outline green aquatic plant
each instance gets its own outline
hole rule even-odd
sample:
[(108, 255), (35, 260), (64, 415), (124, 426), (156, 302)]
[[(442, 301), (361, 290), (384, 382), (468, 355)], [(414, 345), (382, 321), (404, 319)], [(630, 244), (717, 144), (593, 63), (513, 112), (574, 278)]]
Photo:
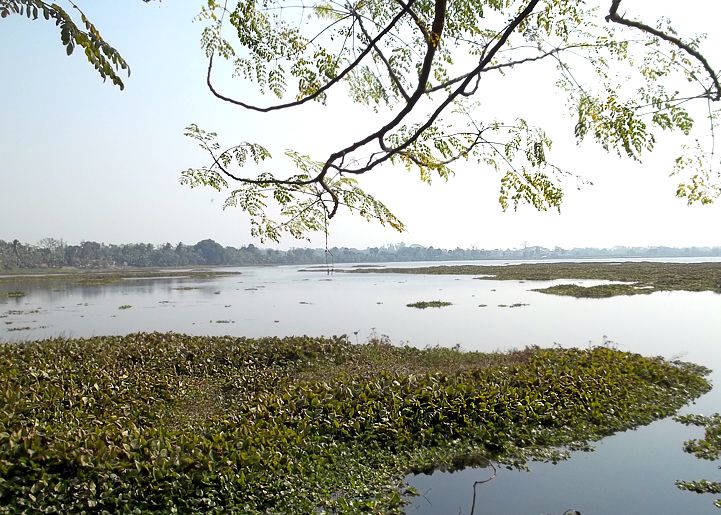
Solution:
[[(703, 438), (689, 440), (684, 443), (684, 451), (702, 459), (714, 461), (721, 459), (721, 414), (716, 413), (710, 416), (694, 415), (687, 415), (675, 417), (677, 421), (687, 425), (691, 425), (704, 428), (705, 434)], [(703, 479), (702, 480), (692, 481), (677, 480), (676, 484), (679, 489), (700, 493), (706, 493), (721, 494), (721, 481), (711, 481)], [(721, 498), (715, 501), (715, 506), (721, 509)]]
[(640, 295), (653, 293), (655, 290), (652, 286), (646, 287), (639, 287), (632, 284), (609, 284), (589, 286), (589, 287), (573, 284), (561, 284), (543, 288), (533, 289), (532, 291), (563, 296), (570, 296), (578, 298), (606, 298), (623, 295)]
[(680, 406), (709, 389), (703, 368), (601, 347), (589, 349), (528, 349), (506, 353), (478, 353), (438, 347), (423, 349), (396, 346), (381, 336), (366, 344), (353, 344), (345, 337), (321, 338), (301, 337), (256, 339), (137, 333), (129, 335), (75, 339), (62, 338), (0, 346), (0, 513), (119, 513), (184, 512), (286, 513), (343, 512), (401, 513), (406, 489), (402, 480), (408, 473), (442, 466), (459, 468), (489, 459), (511, 466), (522, 466), (531, 458), (561, 460), (565, 449), (587, 448), (590, 441), (673, 414)]
[(121, 305), (117, 308), (120, 310), (124, 310), (132, 308), (132, 305), (126, 304), (122, 305)]
[(419, 309), (433, 308), (437, 308), (444, 307), (452, 305), (452, 303), (445, 301), (436, 300), (434, 301), (420, 301), (413, 303), (407, 304), (407, 307), (411, 307)]
[(6, 293), (6, 296), (12, 298), (18, 298), (26, 296), (26, 293), (23, 291), (10, 291)]

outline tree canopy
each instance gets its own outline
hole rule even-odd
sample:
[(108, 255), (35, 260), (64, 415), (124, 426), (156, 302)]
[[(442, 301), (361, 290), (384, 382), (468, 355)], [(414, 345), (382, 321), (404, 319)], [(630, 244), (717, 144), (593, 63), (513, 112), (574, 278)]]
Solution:
[[(562, 170), (547, 159), (553, 140), (543, 127), (535, 127), (522, 118), (489, 118), (484, 109), (486, 77), (503, 73), (510, 82), (512, 69), (534, 62), (548, 62), (539, 79), (553, 82), (564, 95), (575, 122), (573, 133), (579, 142), (590, 137), (607, 150), (637, 160), (654, 148), (659, 131), (676, 131), (688, 136), (695, 122), (686, 107), (691, 100), (707, 101), (712, 132), (716, 119), (711, 104), (721, 98), (718, 75), (700, 51), (700, 38), (682, 40), (668, 19), (652, 24), (623, 15), (620, 0), (594, 6), (572, 0), (363, 0), (355, 2), (320, 1), (309, 4), (266, 0), (242, 0), (234, 6), (210, 0), (200, 16), (210, 22), (201, 40), (209, 59), (207, 85), (216, 98), (242, 109), (264, 112), (293, 108), (308, 102), (329, 103), (331, 90), (339, 89), (354, 101), (387, 114), (386, 121), (361, 138), (319, 158), (288, 151), (298, 171), (279, 175), (265, 171), (248, 175), (239, 170), (249, 157), (260, 166), (271, 156), (263, 146), (247, 143), (224, 149), (217, 144), (216, 135), (192, 126), (187, 130), (209, 154), (210, 164), (183, 172), (186, 183), (232, 189), (226, 205), (241, 207), (255, 218), (254, 234), (276, 240), (284, 230), (296, 236), (319, 228), (343, 206), (401, 230), (403, 225), (383, 204), (360, 189), (355, 178), (382, 166), (394, 165), (416, 170), (423, 181), (451, 176), (458, 161), (471, 161), (500, 173), (499, 203), (505, 209), (525, 202), (539, 209), (559, 208), (563, 200), (562, 177), (578, 175), (572, 170)], [(677, 171), (685, 173), (676, 193), (690, 202), (709, 203), (721, 193), (710, 149), (690, 148), (676, 160)], [(215, 85), (214, 64), (219, 59), (229, 60), (236, 74), (276, 99), (261, 105), (225, 94)], [(266, 207), (271, 198), (280, 205), (280, 220), (270, 219)], [(510, 105), (515, 99), (493, 97), (492, 102)]]
[[(289, 2), (281, 0), (242, 0), (235, 2), (207, 0), (199, 16), (206, 24), (200, 41), (208, 59), (207, 84), (212, 95), (238, 109), (263, 113), (294, 108), (313, 101), (330, 107), (344, 96), (379, 113), (382, 121), (365, 135), (324, 156), (308, 156), (300, 149), (288, 149), (280, 159), (274, 159), (264, 142), (239, 142), (225, 147), (216, 133), (192, 124), (185, 131), (209, 155), (207, 164), (182, 171), (182, 183), (229, 192), (224, 206), (242, 208), (252, 220), (254, 236), (277, 241), (285, 232), (301, 238), (311, 231), (323, 231), (341, 207), (402, 231), (404, 225), (385, 204), (359, 187), (358, 177), (383, 167), (400, 166), (417, 172), (421, 180), (448, 179), (461, 161), (496, 171), (500, 176), (499, 201), (504, 210), (526, 203), (540, 210), (561, 208), (564, 180), (583, 177), (575, 170), (564, 170), (549, 159), (554, 133), (512, 113), (506, 118), (488, 114), (488, 104), (511, 107), (514, 97), (488, 97), (490, 80), (514, 81), (514, 70), (536, 63), (538, 81), (550, 82), (566, 99), (570, 130), (578, 142), (591, 139), (607, 151), (638, 161), (654, 148), (662, 132), (671, 131), (688, 138), (688, 143), (672, 165), (679, 178), (677, 195), (692, 203), (709, 203), (721, 195), (721, 183), (714, 143), (721, 89), (719, 75), (701, 49), (703, 37), (679, 35), (670, 19), (653, 21), (625, 13), (621, 0), (598, 0), (597, 4), (567, 0), (384, 0)], [(74, 44), (81, 46), (100, 73), (122, 87), (112, 68), (128, 69), (120, 55), (105, 42), (81, 12), (85, 32), (70, 31), (67, 19), (39, 0), (0, 0), (0, 14), (16, 13), (56, 19), (69, 52)], [(221, 91), (216, 75), (230, 68), (239, 79), (254, 85), (271, 99), (260, 105)], [(693, 104), (703, 104), (707, 138), (692, 132), (699, 115)], [(540, 94), (534, 84), (527, 84), (528, 95)]]

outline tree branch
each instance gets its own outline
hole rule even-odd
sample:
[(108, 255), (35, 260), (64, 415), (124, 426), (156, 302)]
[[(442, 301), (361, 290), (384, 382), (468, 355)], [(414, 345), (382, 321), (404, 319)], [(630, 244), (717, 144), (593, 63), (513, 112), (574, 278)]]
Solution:
[[(385, 65), (391, 79), (397, 89), (407, 102), (411, 99), (405, 90), (399, 78), (393, 69), (390, 63), (378, 46), (377, 43), (373, 43), (373, 47), (376, 53), (384, 64)], [(362, 23), (362, 18), (357, 12), (353, 11), (353, 16), (357, 19), (360, 29), (369, 42), (373, 40), (372, 39)]]
[(206, 80), (207, 85), (213, 95), (222, 100), (249, 110), (266, 113), (269, 112), (298, 106), (310, 101), (318, 98), (340, 81), (347, 75), (370, 53), (373, 48), (385, 35), (389, 33), (400, 20), (407, 12), (416, 0), (409, 0), (408, 4), (394, 17), (391, 21), (370, 43), (356, 58), (353, 62), (346, 67), (342, 72), (334, 77), (327, 83), (320, 87), (317, 91), (298, 100), (291, 102), (264, 107), (246, 103), (219, 93), (212, 84), (212, 71), (214, 52), (210, 55)]
[(618, 9), (622, 0), (612, 0), (608, 15), (606, 17), (606, 21), (611, 21), (629, 27), (635, 28), (655, 36), (676, 46), (689, 54), (699, 61), (708, 74), (713, 84), (714, 92), (711, 87), (706, 88), (705, 96), (714, 101), (721, 101), (721, 86), (717, 75), (704, 56), (696, 50), (676, 37), (665, 33), (659, 30), (637, 21), (630, 20), (618, 14)]

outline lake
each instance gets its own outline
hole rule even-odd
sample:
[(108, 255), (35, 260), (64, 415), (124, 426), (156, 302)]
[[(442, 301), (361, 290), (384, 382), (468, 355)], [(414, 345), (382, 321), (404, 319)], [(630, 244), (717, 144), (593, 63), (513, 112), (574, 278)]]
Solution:
[[(495, 351), (534, 345), (586, 346), (607, 343), (623, 350), (696, 362), (714, 369), (711, 378), (716, 386), (721, 378), (721, 295), (712, 293), (668, 292), (604, 299), (580, 299), (547, 295), (529, 290), (570, 280), (537, 282), (477, 280), (470, 276), (370, 274), (327, 274), (323, 271), (299, 272), (300, 266), (237, 268), (241, 274), (204, 280), (177, 279), (133, 279), (94, 287), (54, 283), (0, 282), (0, 340), (21, 341), (61, 335), (75, 337), (146, 331), (172, 331), (192, 334), (262, 336), (347, 334), (351, 341), (363, 342), (371, 335), (387, 335), (395, 342), (418, 346), (459, 344), (466, 350)], [(570, 460), (556, 464), (531, 463), (531, 472), (498, 469), (495, 479), (476, 488), (475, 514), (559, 514), (573, 508), (584, 514), (719, 514), (712, 501), (716, 496), (685, 492), (675, 488), (674, 479), (719, 479), (718, 464), (702, 461), (682, 452), (683, 440), (700, 436), (702, 432), (667, 419), (610, 437), (597, 443), (595, 453), (575, 453)], [(408, 513), (470, 513), (474, 482), (490, 477), (492, 469), (468, 469), (454, 473), (439, 472), (407, 478), (423, 495), (412, 499)], [(721, 390), (717, 387), (682, 412), (707, 414), (721, 411)], [(447, 308), (420, 310), (408, 308), (406, 304), (426, 299), (452, 302)], [(6, 297), (7, 291), (25, 291), (23, 297)], [(419, 266), (416, 262), (391, 266)], [(600, 281), (578, 281), (588, 286)], [(504, 264), (486, 260), (477, 264)]]

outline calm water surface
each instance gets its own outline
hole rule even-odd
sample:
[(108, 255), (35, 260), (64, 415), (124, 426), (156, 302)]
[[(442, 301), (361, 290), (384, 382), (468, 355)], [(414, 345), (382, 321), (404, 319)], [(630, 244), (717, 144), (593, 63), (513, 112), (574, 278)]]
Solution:
[[(17, 341), (62, 335), (76, 337), (146, 331), (173, 331), (193, 334), (263, 336), (347, 334), (352, 341), (363, 341), (373, 334), (387, 334), (393, 341), (418, 346), (460, 344), (465, 350), (503, 350), (533, 345), (586, 346), (612, 340), (619, 349), (692, 361), (713, 368), (712, 380), (716, 386), (721, 378), (721, 295), (710, 293), (670, 292), (606, 299), (579, 299), (559, 297), (528, 291), (554, 282), (476, 280), (469, 276), (433, 276), (299, 272), (299, 267), (236, 268), (243, 274), (207, 280), (129, 280), (103, 286), (37, 285), (30, 283), (0, 283), (0, 340)], [(475, 514), (560, 514), (573, 507), (583, 514), (718, 514), (711, 496), (678, 491), (674, 479), (719, 479), (718, 465), (682, 453), (682, 441), (701, 435), (701, 431), (665, 420), (599, 441), (593, 453), (575, 453), (571, 460), (556, 465), (533, 463), (531, 473), (499, 469), (496, 479), (478, 487)], [(437, 473), (407, 478), (424, 495), (414, 499), (407, 512), (417, 514), (470, 513), (474, 482), (490, 476), (490, 469), (469, 469), (454, 473)], [(721, 390), (717, 387), (683, 412), (708, 413), (721, 411)], [(445, 300), (454, 304), (442, 309), (415, 310), (405, 305), (420, 300)], [(25, 297), (7, 298), (6, 291), (24, 290)], [(528, 304), (513, 308), (498, 305)], [(578, 284), (595, 284), (599, 281), (582, 281)]]

